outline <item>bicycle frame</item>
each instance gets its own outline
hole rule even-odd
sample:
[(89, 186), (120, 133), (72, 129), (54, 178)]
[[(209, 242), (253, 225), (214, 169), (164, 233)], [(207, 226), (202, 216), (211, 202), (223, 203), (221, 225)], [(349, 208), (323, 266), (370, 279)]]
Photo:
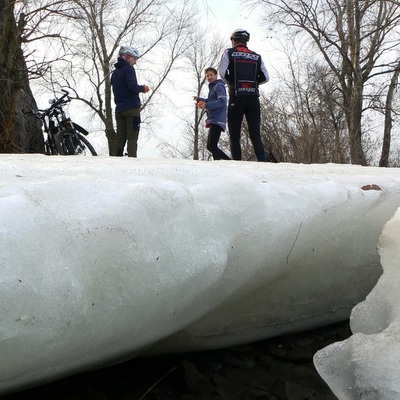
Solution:
[(31, 115), (38, 118), (42, 121), (45, 138), (45, 154), (50, 155), (55, 155), (60, 154), (59, 146), (57, 146), (55, 137), (60, 132), (67, 130), (77, 131), (85, 136), (89, 134), (87, 130), (72, 121), (66, 114), (63, 107), (72, 100), (69, 96), (69, 92), (65, 90), (61, 90), (64, 94), (59, 98), (52, 99), (49, 101), (51, 105), (49, 108), (45, 109), (32, 110), (27, 112), (23, 111), (24, 115)]

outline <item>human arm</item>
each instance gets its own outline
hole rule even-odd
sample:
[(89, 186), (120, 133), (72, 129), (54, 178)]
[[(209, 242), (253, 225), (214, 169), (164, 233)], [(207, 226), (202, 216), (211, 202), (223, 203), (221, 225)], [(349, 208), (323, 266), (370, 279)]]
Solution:
[(132, 68), (127, 68), (126, 71), (125, 82), (127, 89), (131, 92), (136, 94), (141, 93), (146, 93), (150, 90), (148, 85), (139, 85), (137, 82), (136, 73), (134, 69)]
[(205, 104), (205, 108), (209, 110), (217, 110), (226, 107), (227, 99), (226, 91), (224, 83), (222, 81), (218, 81), (220, 82), (215, 86), (214, 93), (215, 93), (212, 97), (212, 101), (210, 98), (206, 100)]
[(201, 109), (205, 109), (205, 105), (207, 100), (206, 99), (201, 97), (193, 96), (193, 98), (196, 102), (196, 106)]
[(221, 61), (218, 70), (219, 75), (224, 82), (227, 83), (228, 83), (228, 81), (226, 77), (226, 75), (229, 65), (229, 58), (228, 49), (226, 49), (223, 54), (221, 58)]
[(257, 77), (258, 84), (262, 84), (268, 82), (270, 78), (269, 75), (268, 71), (266, 68), (264, 63), (262, 59), (260, 59), (259, 73)]

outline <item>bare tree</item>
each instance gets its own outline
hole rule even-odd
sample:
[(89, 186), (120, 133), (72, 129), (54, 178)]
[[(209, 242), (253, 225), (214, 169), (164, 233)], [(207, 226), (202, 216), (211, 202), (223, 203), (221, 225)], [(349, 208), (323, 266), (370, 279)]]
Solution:
[(384, 131), (382, 148), (380, 161), (379, 162), (379, 167), (389, 167), (389, 158), (391, 143), (391, 136), (393, 121), (393, 106), (394, 96), (395, 90), (398, 84), (400, 72), (400, 60), (399, 60), (395, 71), (392, 76), (387, 92), (385, 106), (385, 112)]
[(275, 23), (281, 22), (286, 26), (294, 30), (295, 34), (306, 33), (311, 39), (336, 78), (342, 92), (343, 100), (343, 106), (346, 116), (350, 145), (351, 161), (356, 164), (366, 165), (366, 159), (363, 148), (362, 137), (362, 119), (364, 108), (363, 103), (367, 82), (379, 75), (391, 73), (396, 70), (397, 65), (390, 62), (393, 50), (398, 44), (396, 33), (400, 19), (400, 6), (398, 2), (394, 2), (371, 0), (360, 1), (356, 0), (329, 0), (322, 2), (311, 2), (306, 0), (290, 1), (254, 0), (252, 4), (267, 6), (272, 11), (269, 17)]
[(23, 78), (20, 72), (23, 66), (24, 60), (21, 47), (21, 38), (23, 27), (23, 20), (16, 25), (14, 17), (14, 12), (15, 2), (8, 0), (0, 0), (0, 94), (0, 152), (17, 152), (19, 148), (14, 127), (15, 123), (16, 93), (22, 89), (22, 82)]
[(32, 44), (47, 39), (58, 40), (58, 45), (62, 36), (62, 30), (59, 25), (55, 25), (55, 19), (68, 12), (70, 4), (67, 0), (52, 1), (48, 0), (18, 1), (0, 0), (0, 132), (0, 152), (44, 152), (43, 138), (40, 121), (32, 117), (28, 118), (23, 115), (22, 109), (36, 109), (37, 106), (30, 87), (30, 80), (45, 74), (52, 60), (48, 59), (40, 61), (35, 60), (32, 53)]
[[(305, 163), (320, 163), (327, 162), (344, 163), (349, 161), (347, 126), (342, 104), (342, 96), (336, 81), (327, 66), (311, 55), (310, 51), (304, 52), (304, 45), (287, 40), (282, 44), (288, 63), (284, 70), (273, 72), (274, 86), (261, 87), (261, 133), (265, 149), (267, 154), (272, 153), (279, 161)], [(255, 160), (251, 144), (246, 134), (241, 136), (243, 158), (247, 160)], [(242, 130), (247, 131), (247, 127), (245, 123)]]
[[(225, 42), (221, 37), (215, 36), (210, 28), (204, 29), (196, 29), (190, 36), (191, 47), (190, 45), (185, 53), (187, 68), (191, 73), (193, 80), (193, 87), (192, 96), (201, 97), (207, 97), (207, 88), (204, 71), (208, 67), (213, 67), (217, 69), (217, 64), (219, 63), (222, 52), (224, 48)], [(193, 121), (186, 124), (191, 128), (185, 132), (190, 138), (187, 143), (191, 144), (193, 159), (197, 160), (200, 159), (206, 160), (210, 159), (210, 155), (207, 149), (207, 133), (202, 124), (204, 122), (205, 112), (195, 107), (187, 119)]]
[(161, 87), (167, 80), (177, 61), (186, 50), (189, 44), (188, 35), (192, 27), (194, 12), (191, 0), (178, 1), (156, 0), (128, 0), (121, 6), (116, 7), (115, 0), (71, 0), (75, 6), (73, 11), (69, 15), (69, 22), (74, 29), (73, 42), (69, 42), (69, 47), (74, 57), (68, 64), (64, 64), (53, 70), (52, 78), (61, 86), (68, 86), (74, 93), (76, 98), (83, 102), (99, 119), (109, 140), (115, 136), (111, 84), (110, 78), (119, 45), (130, 44), (137, 47), (142, 57), (138, 66), (146, 76), (146, 82), (152, 89), (142, 106), (143, 110), (152, 107)]
[(169, 157), (187, 159), (210, 160), (211, 156), (207, 149), (207, 132), (205, 127), (200, 124), (198, 134), (197, 158), (195, 158), (195, 151), (193, 139), (194, 125), (189, 119), (184, 119), (184, 129), (182, 132), (181, 139), (173, 143), (165, 141), (161, 143), (160, 148), (163, 155)]
[[(38, 152), (43, 151), (43, 139), (38, 121), (31, 121), (30, 131), (20, 110), (25, 106), (31, 106), (35, 107), (35, 102), (29, 86), (28, 76), (28, 72), (22, 48), (22, 44), (24, 40), (24, 32), (26, 24), (25, 14), (21, 12), (17, 13), (15, 1), (5, 0), (0, 0), (0, 104), (0, 152), (5, 153)], [(14, 15), (18, 15), (16, 20)]]

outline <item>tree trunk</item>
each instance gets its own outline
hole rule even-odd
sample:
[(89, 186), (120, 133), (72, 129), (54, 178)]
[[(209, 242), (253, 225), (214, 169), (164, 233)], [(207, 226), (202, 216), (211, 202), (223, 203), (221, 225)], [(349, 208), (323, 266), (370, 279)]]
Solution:
[(25, 61), (21, 47), (21, 35), (24, 24), (24, 16), (20, 15), (20, 19), (17, 24), (14, 17), (14, 0), (0, 0), (0, 113), (0, 153), (10, 153), (43, 152), (44, 148), (43, 135), (41, 129), (41, 124), (37, 119), (31, 118), (25, 118), (22, 112), (23, 109), (37, 109), (36, 104), (29, 86), (28, 73)]
[(352, 165), (353, 164), (361, 165), (366, 166), (366, 161), (364, 153), (362, 146), (362, 130), (361, 126), (362, 114), (362, 103), (363, 101), (362, 90), (357, 90), (361, 88), (353, 88), (350, 101), (348, 110), (346, 111), (348, 114), (348, 124), (350, 143), (350, 153)]
[[(108, 63), (103, 69), (104, 76), (106, 77), (104, 81), (105, 83), (105, 112), (104, 116), (105, 118), (103, 121), (105, 125), (105, 131), (109, 150), (116, 146), (116, 140), (117, 136), (116, 131), (114, 127), (113, 120), (113, 114), (112, 101), (111, 92), (112, 94), (111, 81), (110, 77), (111, 73)], [(103, 118), (102, 110), (100, 107), (99, 117)]]
[(380, 167), (389, 167), (389, 157), (391, 140), (392, 120), (392, 108), (393, 98), (396, 87), (400, 73), (400, 60), (394, 73), (391, 80), (386, 98), (385, 115), (384, 132), (382, 149), (381, 156), (379, 164)]
[(195, 121), (194, 128), (193, 147), (193, 159), (195, 160), (199, 160), (199, 127), (201, 119), (201, 113), (197, 107), (196, 105), (195, 112)]

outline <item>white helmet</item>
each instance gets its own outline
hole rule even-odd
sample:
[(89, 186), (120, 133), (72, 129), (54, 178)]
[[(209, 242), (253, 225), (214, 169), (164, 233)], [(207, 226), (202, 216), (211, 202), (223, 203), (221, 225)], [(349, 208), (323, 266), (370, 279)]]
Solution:
[(121, 46), (119, 50), (119, 54), (122, 55), (127, 54), (134, 58), (138, 58), (137, 59), (141, 56), (140, 55), (137, 49), (134, 48), (129, 46)]

